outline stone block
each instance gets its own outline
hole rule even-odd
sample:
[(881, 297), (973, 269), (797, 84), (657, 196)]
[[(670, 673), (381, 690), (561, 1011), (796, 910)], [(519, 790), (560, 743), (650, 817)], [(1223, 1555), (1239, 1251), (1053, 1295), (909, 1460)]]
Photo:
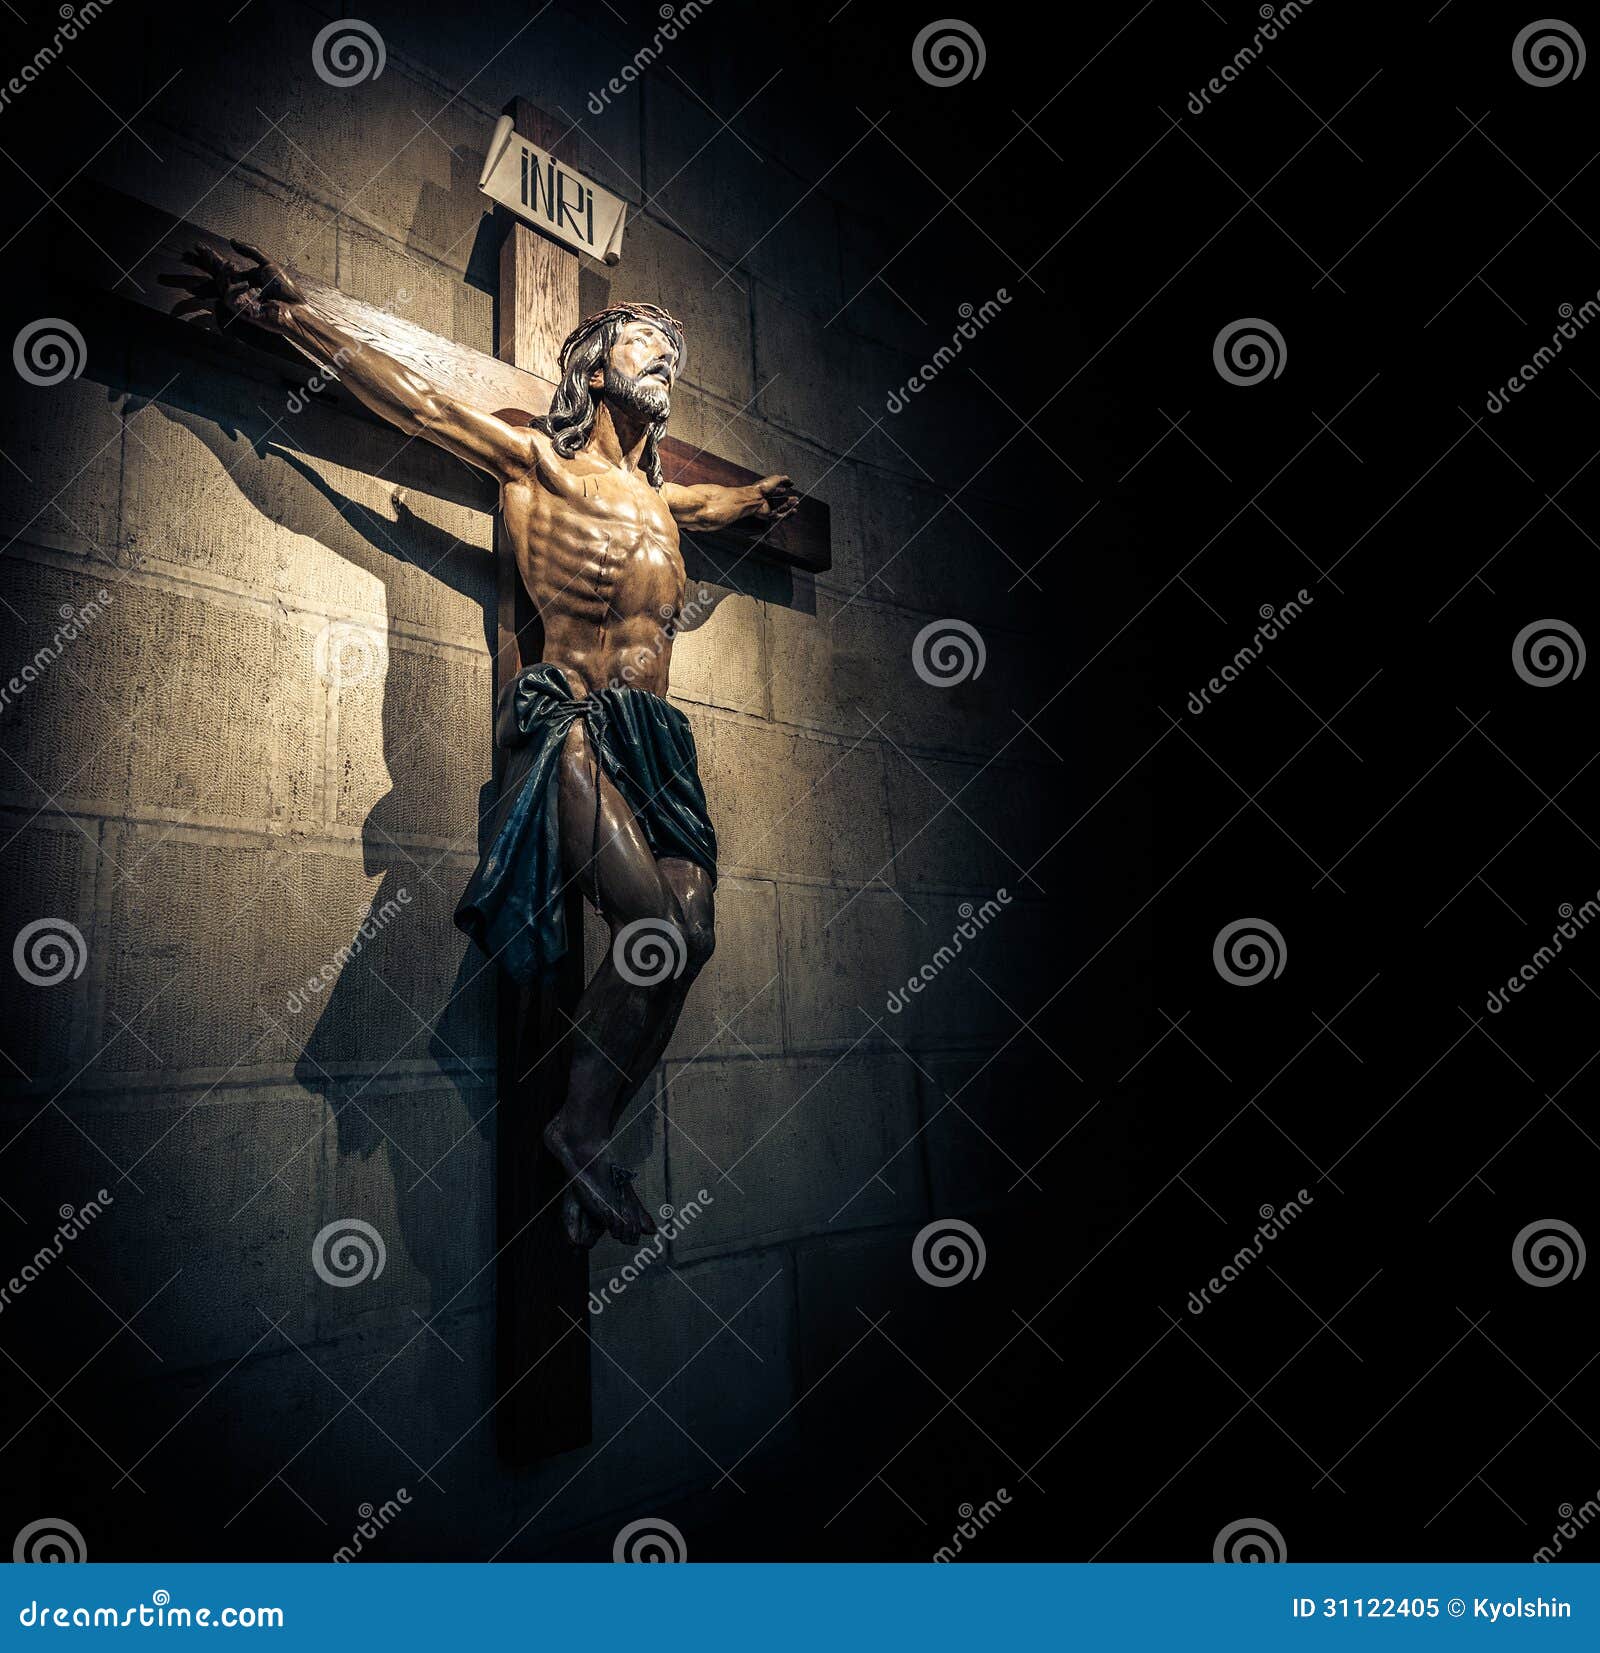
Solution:
[(787, 1043), (794, 1050), (843, 1049), (863, 1040), (869, 1048), (882, 1043), (885, 1035), (873, 1026), (882, 1021), (890, 1036), (904, 1041), (906, 1033), (889, 1025), (884, 1007), (891, 989), (904, 981), (922, 952), (931, 951), (936, 922), (929, 916), (919, 923), (918, 902), (909, 907), (896, 892), (881, 890), (858, 890), (787, 884), (779, 885), (778, 898)]
[(0, 446), (11, 461), (0, 478), (0, 524), (7, 557), (17, 554), (13, 538), (108, 558), (116, 539), (123, 443), (116, 385), (120, 383), (124, 348), (104, 323), (84, 320), (85, 376), (47, 387), (13, 381), (0, 408)]
[(722, 878), (715, 893), (716, 951), (690, 992), (667, 1053), (667, 1059), (691, 1060), (703, 1053), (771, 1055), (781, 1048), (783, 1036), (777, 893), (771, 883)]
[(724, 871), (742, 876), (794, 876), (864, 882), (880, 874), (890, 858), (881, 758), (874, 743), (844, 744), (814, 740), (782, 730), (720, 718), (704, 718), (696, 723), (702, 770)]
[[(914, 1139), (913, 1069), (902, 1059), (857, 1056), (842, 1060), (701, 1062), (670, 1072), (666, 1104), (672, 1126), (669, 1168), (673, 1201), (679, 1204), (703, 1183), (716, 1198), (674, 1248), (683, 1261), (803, 1236), (906, 1220), (925, 1208), (923, 1174)], [(679, 1152), (681, 1138), (700, 1145), (699, 1151)]]
[[(0, 940), (11, 959), (21, 958), (29, 973), (8, 984), (5, 1026), (0, 1032), (0, 1095), (13, 1095), (25, 1087), (48, 1085), (47, 1096), (74, 1073), (94, 1047), (88, 1043), (92, 996), (103, 940), (93, 921), (98, 825), (63, 820), (51, 812), (33, 815), (42, 798), (22, 810), (0, 810)], [(25, 941), (24, 930), (37, 925)]]

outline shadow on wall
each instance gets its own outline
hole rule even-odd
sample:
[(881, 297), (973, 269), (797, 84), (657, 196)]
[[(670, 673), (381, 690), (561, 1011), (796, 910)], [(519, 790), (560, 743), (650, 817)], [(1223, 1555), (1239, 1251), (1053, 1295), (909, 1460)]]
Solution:
[[(478, 846), (475, 832), (444, 849), (416, 844), (418, 833), (448, 839), (460, 805), (447, 809), (437, 796), (441, 772), (472, 762), (450, 739), (461, 723), (444, 700), (462, 689), (436, 656), (404, 635), (395, 617), (415, 608), (417, 581), (398, 591), (410, 567), (480, 605), (494, 585), (482, 568), (488, 553), (453, 536), (407, 507), (404, 488), (488, 505), (493, 497), (453, 461), (385, 430), (313, 405), (285, 424), (249, 403), (256, 386), (195, 403), (177, 395), (181, 383), (152, 403), (135, 386), (126, 412), (150, 408), (204, 445), (242, 497), (269, 520), (326, 548), (381, 583), (385, 629), (337, 621), (317, 642), (317, 667), (333, 701), (333, 718), (363, 724), (375, 713), (386, 788), (361, 819), (363, 871), (379, 882), (347, 935), (334, 934), (328, 955), (297, 961), (288, 1001), (263, 1004), (298, 1050), (294, 1074), (307, 1091), (322, 1098), (335, 1125), (338, 1164), (385, 1154), (399, 1233), (388, 1238), (429, 1281), (429, 1311), (442, 1312), (473, 1283), (471, 1253), (463, 1250), (459, 1210), (438, 1167), (470, 1132), (492, 1142), (493, 1010), (491, 969), (451, 928), (450, 911)], [(378, 478), (394, 488), (392, 519), (343, 492), (318, 472), (308, 453)], [(352, 740), (339, 740), (339, 770), (326, 772), (338, 795), (323, 805), (323, 815), (360, 809), (364, 764)], [(458, 1096), (456, 1108), (404, 1106), (419, 1078), (405, 1071), (424, 1051)], [(441, 1365), (440, 1381), (460, 1381), (454, 1357), (433, 1339), (424, 1339)], [(460, 954), (452, 982), (441, 996), (438, 964), (453, 948)], [(315, 910), (319, 887), (308, 870), (297, 896)], [(492, 781), (476, 789), (476, 820), (493, 800)], [(484, 645), (493, 647), (493, 614), (484, 610)], [(342, 1199), (346, 1178), (336, 1170), (334, 1199)], [(309, 913), (327, 935), (326, 913)]]

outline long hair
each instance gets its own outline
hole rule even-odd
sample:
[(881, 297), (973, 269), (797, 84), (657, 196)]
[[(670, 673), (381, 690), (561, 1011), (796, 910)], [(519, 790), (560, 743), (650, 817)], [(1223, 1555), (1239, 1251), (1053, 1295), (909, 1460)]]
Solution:
[[(587, 382), (592, 371), (605, 369), (612, 349), (627, 320), (647, 321), (663, 330), (677, 351), (680, 372), (684, 358), (685, 346), (681, 324), (659, 307), (642, 302), (617, 305), (587, 317), (564, 341), (560, 355), (561, 376), (546, 415), (532, 422), (549, 436), (558, 454), (570, 459), (588, 442), (596, 423), (600, 398)], [(665, 416), (648, 427), (642, 454), (642, 467), (651, 485), (659, 490), (664, 482), (658, 444), (667, 426)]]

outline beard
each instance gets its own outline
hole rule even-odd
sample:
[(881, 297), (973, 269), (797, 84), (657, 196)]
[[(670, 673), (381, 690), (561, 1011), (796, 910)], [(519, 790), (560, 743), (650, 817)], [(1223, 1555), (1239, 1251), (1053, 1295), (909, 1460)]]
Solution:
[(633, 378), (607, 365), (604, 370), (603, 396), (620, 411), (632, 418), (647, 424), (664, 424), (670, 413), (670, 393), (667, 385), (654, 377)]

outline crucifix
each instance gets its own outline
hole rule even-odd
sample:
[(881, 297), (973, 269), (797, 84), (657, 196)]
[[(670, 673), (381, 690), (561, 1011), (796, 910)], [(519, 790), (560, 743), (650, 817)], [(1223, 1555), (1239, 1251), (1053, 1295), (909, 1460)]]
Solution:
[[(761, 477), (677, 442), (665, 430), (688, 340), (664, 306), (639, 298), (579, 319), (579, 255), (503, 212), (493, 361), (281, 266), (267, 254), (117, 198), (107, 206), (133, 241), (161, 222), (139, 265), (184, 292), (172, 314), (203, 317), (249, 347), (285, 341), (329, 373), (360, 409), (485, 471), (497, 488), (498, 627), (495, 722), (502, 774), (481, 860), (455, 916), (501, 972), (497, 1042), (499, 1438), (506, 1456), (523, 1463), (588, 1441), (587, 1250), (606, 1232), (630, 1246), (658, 1229), (609, 1144), (622, 1110), (655, 1068), (713, 940), (716, 845), (687, 718), (665, 698), (672, 645), (687, 586), (679, 530), (711, 536), (811, 570), (828, 567), (828, 513), (780, 475)], [(508, 111), (515, 132), (570, 166), (572, 138), (520, 99)], [(591, 980), (583, 982), (583, 898), (607, 924), (612, 944)]]

